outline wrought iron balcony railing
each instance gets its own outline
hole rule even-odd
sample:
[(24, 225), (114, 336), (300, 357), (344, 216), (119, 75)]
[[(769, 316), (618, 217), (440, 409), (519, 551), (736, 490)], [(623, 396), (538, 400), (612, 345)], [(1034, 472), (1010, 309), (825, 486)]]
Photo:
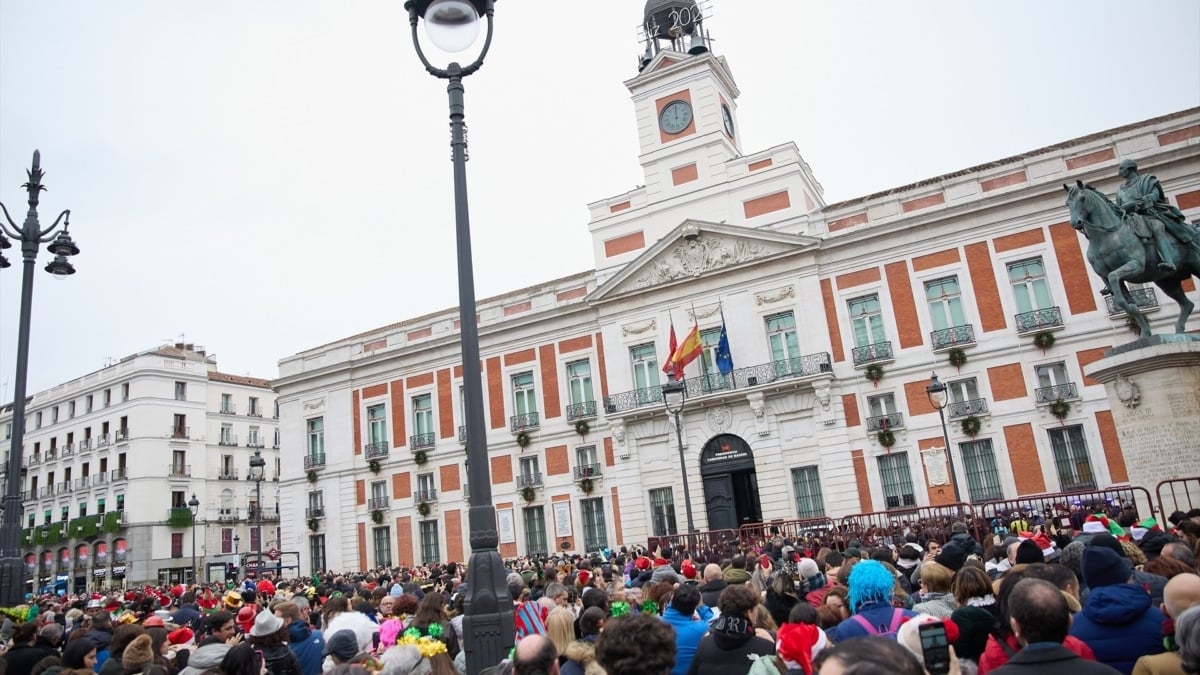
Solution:
[(976, 344), (973, 327), (970, 323), (931, 332), (931, 341), (933, 350), (938, 351)]
[[(1142, 288), (1130, 289), (1130, 294), (1137, 308), (1143, 312), (1159, 308), (1159, 304), (1154, 288), (1150, 287)], [(1114, 318), (1122, 316), (1126, 313), (1118, 307), (1112, 295), (1105, 295), (1105, 303), (1109, 316)]]
[(986, 414), (988, 410), (986, 399), (981, 398), (964, 401), (954, 402), (949, 403), (946, 408), (947, 416), (951, 419), (961, 418), (971, 416), (978, 416)]
[(1059, 328), (1063, 326), (1062, 312), (1058, 306), (1042, 309), (1038, 309), (1018, 314), (1014, 318), (1018, 334), (1023, 334), (1037, 332), (1054, 328)]
[[(119, 467), (110, 471), (109, 477), (111, 482), (115, 482), (121, 480), (125, 480), (128, 478), (127, 473), (127, 467)], [(187, 475), (190, 476), (190, 467), (182, 467), (187, 471)]]
[(381, 497), (372, 497), (368, 499), (368, 510), (374, 510), (387, 509), (389, 506), (389, 498), (385, 496)]
[(86, 477), (75, 478), (74, 483), (75, 489), (82, 489), (87, 487), (90, 483), (90, 477), (84, 476)]
[(131, 438), (130, 430), (128, 428), (118, 429), (115, 435), (115, 439), (117, 443), (128, 442)]
[(595, 401), (587, 401), (583, 402), (569, 404), (566, 408), (567, 421), (572, 422), (580, 420), (593, 418), (597, 416), (597, 406)]
[(237, 435), (233, 434), (222, 434), (219, 438), (218, 444), (221, 446), (226, 446), (233, 447), (238, 445)]
[(322, 505), (321, 507), (310, 507), (306, 508), (305, 515), (306, 519), (319, 519), (325, 517), (325, 510)]
[(414, 492), (414, 502), (418, 504), (424, 502), (436, 502), (438, 498), (438, 494), (436, 488), (430, 488), (422, 490), (418, 490)]
[(516, 475), (516, 484), (518, 489), (526, 487), (533, 487), (542, 485), (543, 480), (540, 472), (534, 473), (524, 473)]
[(886, 430), (901, 428), (904, 426), (904, 421), (903, 414), (898, 412), (881, 415), (866, 418), (866, 428), (869, 433), (873, 433)]
[(852, 351), (853, 364), (856, 366), (866, 365), (894, 359), (891, 341), (884, 341), (867, 345), (854, 347)]
[(436, 432), (412, 434), (409, 439), (409, 446), (410, 450), (417, 450), (431, 448), (436, 444)]
[(236, 415), (236, 404), (230, 403), (222, 405), (219, 411), (220, 414), (231, 415)]
[(510, 428), (513, 433), (518, 432), (536, 429), (540, 426), (538, 412), (531, 412), (522, 414), (514, 415), (510, 418)]
[[(690, 399), (724, 391), (752, 388), (793, 378), (810, 377), (832, 372), (832, 360), (829, 352), (816, 353), (733, 370), (727, 376), (717, 373), (685, 379), (686, 395)], [(616, 394), (604, 398), (604, 409), (607, 414), (619, 413), (653, 405), (663, 406), (663, 401), (660, 384), (645, 388)]]
[(60, 447), (60, 452), (61, 456), (65, 457), (73, 455), (75, 451), (73, 443), (67, 443)]
[(190, 465), (181, 465), (173, 464), (168, 467), (169, 476), (174, 478), (183, 477), (190, 477), (191, 471)]
[(246, 443), (246, 448), (256, 449), (260, 449), (265, 447), (264, 442), (260, 439), (248, 439)]
[(386, 441), (378, 441), (380, 442), (369, 443), (364, 445), (364, 452), (365, 458), (369, 460), (387, 457), (389, 453), (389, 443)]
[(576, 466), (573, 471), (575, 481), (587, 478), (595, 478), (601, 476), (601, 465), (597, 463), (595, 464), (591, 464)]
[(108, 433), (104, 433), (95, 437), (95, 444), (97, 449), (107, 447), (110, 443), (110, 437)]
[(238, 480), (238, 475), (236, 471), (231, 469), (222, 469), (218, 475), (218, 480)]
[(189, 438), (189, 427), (183, 426), (171, 426), (169, 432), (171, 438), (182, 439)]
[(314, 454), (304, 455), (303, 464), (305, 470), (315, 469), (324, 467), (326, 463), (326, 458), (325, 453), (312, 453)]
[(1057, 400), (1069, 400), (1079, 398), (1076, 384), (1072, 382), (1062, 384), (1046, 387), (1037, 388), (1035, 391), (1035, 397), (1038, 404), (1050, 404)]

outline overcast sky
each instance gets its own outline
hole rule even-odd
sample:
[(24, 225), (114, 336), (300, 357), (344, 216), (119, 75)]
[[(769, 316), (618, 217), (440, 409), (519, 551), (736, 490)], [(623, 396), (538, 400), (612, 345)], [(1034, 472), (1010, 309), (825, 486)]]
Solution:
[[(424, 73), (413, 52), (401, 0), (207, 0), (198, 3), (149, 0), (0, 0), (0, 196), (16, 219), (24, 215), (24, 170), (39, 147), (49, 190), (42, 198), (43, 223), (70, 207), (78, 273), (64, 283), (36, 274), (29, 391), (36, 392), (100, 368), (108, 357), (117, 358), (179, 338), (208, 347), (226, 372), (275, 377), (279, 358), (352, 334), (457, 304), (445, 85)], [(708, 27), (740, 86), (739, 125), (745, 152), (794, 140), (824, 186), (827, 202), (839, 201), (1200, 104), (1200, 4), (1194, 0), (1047, 2), (713, 0)], [(593, 268), (585, 205), (643, 184), (632, 109), (623, 81), (635, 75), (642, 0), (500, 0), (492, 54), (484, 68), (465, 82), (471, 160), (468, 165), (478, 295), (482, 298)], [(20, 289), (19, 252), (7, 251), (15, 266), (0, 273), (0, 400), (12, 398)]]

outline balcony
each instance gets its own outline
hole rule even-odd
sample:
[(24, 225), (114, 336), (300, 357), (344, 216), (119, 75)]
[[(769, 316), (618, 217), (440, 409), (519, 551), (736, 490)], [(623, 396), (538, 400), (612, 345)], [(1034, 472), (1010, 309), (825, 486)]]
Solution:
[(510, 430), (515, 433), (537, 429), (540, 425), (539, 420), (539, 414), (535, 412), (513, 415), (510, 419)]
[[(1160, 308), (1154, 288), (1148, 287), (1146, 288), (1130, 289), (1130, 294), (1137, 308), (1144, 313)], [(1104, 297), (1107, 310), (1110, 318), (1116, 318), (1123, 317), (1126, 313), (1118, 307), (1112, 295), (1106, 295)]]
[[(689, 400), (717, 392), (737, 390), (790, 381), (832, 373), (832, 359), (828, 352), (821, 352), (733, 370), (729, 375), (711, 374), (706, 377), (690, 377), (685, 380), (686, 394)], [(650, 406), (663, 406), (661, 386), (654, 386), (612, 395), (604, 398), (604, 409), (607, 414), (615, 414)]]
[[(92, 476), (92, 485), (93, 487), (110, 483), (109, 478), (110, 474), (107, 472), (101, 472)], [(119, 471), (121, 472), (121, 476), (124, 477), (124, 472), (123, 468), (118, 470), (114, 470), (114, 472)]]
[(891, 341), (884, 341), (863, 346), (858, 346), (853, 348), (852, 353), (853, 362), (855, 366), (863, 366), (875, 363), (890, 361), (894, 359)]
[(947, 416), (951, 419), (956, 419), (971, 416), (981, 416), (988, 413), (987, 400), (983, 398), (949, 403), (946, 408)]
[(236, 404), (231, 403), (227, 403), (222, 405), (218, 412), (224, 415), (236, 415)]
[(367, 460), (387, 458), (389, 451), (389, 443), (386, 441), (378, 441), (380, 442), (369, 443), (364, 446), (364, 455)]
[(414, 502), (418, 504), (424, 502), (436, 502), (438, 498), (437, 491), (434, 487), (422, 490), (418, 490), (414, 492)]
[(1048, 308), (1029, 311), (1014, 316), (1016, 328), (1019, 335), (1029, 334), (1063, 327), (1062, 312), (1058, 306)]
[(595, 401), (585, 401), (585, 402), (569, 404), (566, 408), (567, 421), (570, 422), (594, 418), (597, 416), (597, 406)]
[(1035, 399), (1038, 404), (1050, 404), (1058, 400), (1070, 400), (1079, 398), (1076, 384), (1072, 382), (1046, 387), (1037, 388), (1035, 391)]
[(115, 435), (115, 441), (118, 443), (127, 443), (131, 438), (130, 431), (128, 428), (118, 429)]
[(935, 352), (974, 345), (976, 341), (972, 324), (967, 324), (930, 332), (932, 348)]
[(381, 510), (389, 508), (389, 498), (385, 496), (379, 497), (372, 497), (367, 500), (368, 510)]
[(306, 519), (320, 519), (325, 517), (325, 511), (323, 507), (307, 507), (305, 513)]
[(222, 434), (219, 439), (218, 444), (220, 446), (236, 447), (238, 444), (237, 436), (234, 434)]
[(428, 433), (422, 433), (414, 434), (409, 437), (409, 448), (414, 451), (431, 448), (436, 444), (436, 433), (430, 432)]
[(72, 488), (72, 484), (70, 480), (65, 480), (67, 481), (62, 481), (55, 484), (55, 490), (56, 494), (63, 494), (71, 491)]
[(261, 521), (266, 522), (272, 522), (281, 520), (277, 505), (275, 508), (260, 509), (252, 506), (247, 509), (248, 522), (259, 522), (261, 516)]
[(579, 480), (599, 477), (601, 474), (601, 465), (597, 463), (595, 464), (591, 464), (576, 466), (573, 471), (574, 477), (575, 480)]
[(303, 466), (305, 470), (309, 470), (323, 468), (326, 463), (326, 458), (325, 453), (315, 453), (304, 456), (303, 461)]
[(74, 454), (74, 443), (68, 443), (60, 447), (60, 455), (65, 458)]
[(175, 507), (169, 508), (166, 519), (168, 526), (175, 528), (188, 527), (194, 525), (194, 518), (192, 513), (188, 507)]
[(868, 433), (874, 433), (886, 430), (895, 429), (904, 427), (903, 413), (893, 412), (882, 415), (866, 418), (866, 429)]
[(543, 483), (542, 473), (539, 472), (535, 473), (524, 473), (516, 475), (516, 484), (518, 489), (541, 486)]
[(172, 478), (187, 478), (191, 476), (191, 470), (190, 465), (183, 465), (173, 464), (168, 466), (168, 475)]
[(252, 406), (250, 410), (246, 415), (250, 417), (262, 418), (263, 415), (260, 409)]
[(238, 475), (233, 469), (229, 468), (224, 468), (219, 472), (218, 476), (218, 480), (238, 480)]
[(189, 438), (189, 427), (183, 426), (172, 426), (170, 429), (170, 437), (176, 439), (185, 439)]
[(39, 498), (51, 497), (55, 494), (54, 487), (55, 486), (50, 485), (39, 488), (38, 493)]
[(217, 514), (216, 519), (219, 522), (237, 522), (237, 515), (234, 509), (220, 509)]
[(104, 433), (95, 437), (95, 447), (98, 449), (104, 448), (110, 445), (110, 437), (108, 433)]
[(83, 489), (88, 487), (91, 481), (90, 477), (84, 476), (85, 477), (76, 478), (74, 481), (74, 485), (75, 489)]
[(261, 439), (249, 439), (246, 443), (246, 448), (257, 449), (261, 449), (265, 447), (265, 446)]

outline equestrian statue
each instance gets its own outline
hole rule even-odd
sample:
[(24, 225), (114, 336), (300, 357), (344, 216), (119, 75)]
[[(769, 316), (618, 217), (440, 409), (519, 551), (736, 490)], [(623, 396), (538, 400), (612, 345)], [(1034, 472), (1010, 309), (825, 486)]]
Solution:
[(1124, 181), (1117, 189), (1114, 203), (1101, 191), (1078, 180), (1074, 187), (1065, 185), (1071, 225), (1088, 239), (1087, 258), (1094, 271), (1104, 281), (1104, 294), (1112, 294), (1116, 305), (1135, 321), (1143, 338), (1151, 334), (1149, 323), (1130, 295), (1126, 282), (1144, 283), (1153, 282), (1180, 305), (1180, 312), (1175, 325), (1176, 333), (1184, 333), (1188, 318), (1194, 307), (1182, 287), (1183, 281), (1193, 276), (1200, 277), (1200, 229), (1188, 223), (1182, 213), (1167, 201), (1160, 183), (1153, 175), (1138, 174), (1136, 162), (1124, 159), (1117, 168)]

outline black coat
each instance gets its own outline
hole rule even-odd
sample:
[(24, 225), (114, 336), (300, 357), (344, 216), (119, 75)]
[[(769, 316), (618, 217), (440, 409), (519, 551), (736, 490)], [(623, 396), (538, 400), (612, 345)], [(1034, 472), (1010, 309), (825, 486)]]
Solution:
[(718, 599), (720, 594), (727, 586), (727, 582), (723, 579), (719, 579), (705, 584), (698, 588), (701, 594), (703, 604), (710, 607), (717, 607)]
[(31, 645), (17, 645), (3, 655), (7, 665), (6, 674), (17, 675), (29, 675), (35, 665), (44, 658), (48, 656), (58, 656), (59, 652), (40, 640)]
[(1069, 649), (1060, 645), (1031, 649), (1027, 647), (1020, 650), (1004, 666), (992, 671), (992, 675), (1062, 675), (1067, 672), (1073, 675), (1119, 675), (1120, 671), (1099, 662), (1085, 660)]
[[(714, 624), (711, 632), (702, 638), (686, 675), (745, 675), (753, 663), (747, 655), (756, 654), (764, 656), (775, 654), (775, 645), (772, 641), (759, 637), (751, 630), (733, 631), (721, 630), (722, 622), (727, 617), (721, 616)], [(741, 619), (736, 619), (744, 627), (748, 622)]]

